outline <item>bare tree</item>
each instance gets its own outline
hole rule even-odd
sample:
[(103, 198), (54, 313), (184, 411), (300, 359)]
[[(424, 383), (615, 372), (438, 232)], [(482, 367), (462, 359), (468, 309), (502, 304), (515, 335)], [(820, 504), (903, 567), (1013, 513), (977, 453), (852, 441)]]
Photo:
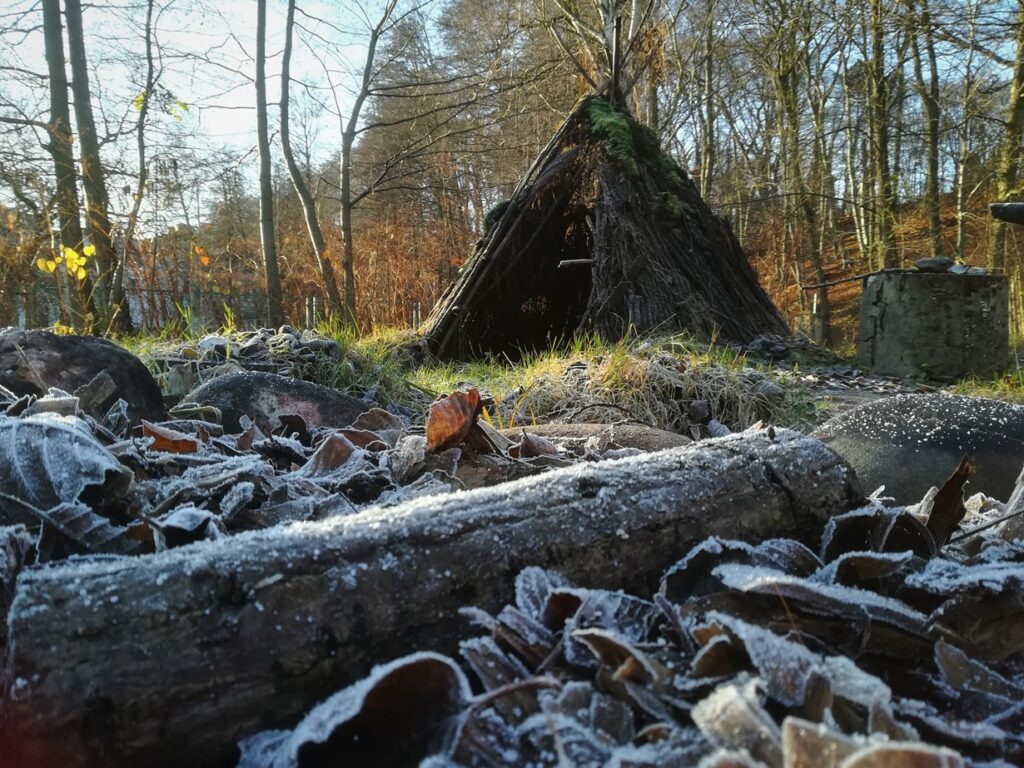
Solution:
[(257, 0), (256, 76), (255, 81), (257, 116), (257, 137), (260, 171), (260, 235), (267, 288), (267, 321), (270, 326), (279, 327), (285, 323), (282, 300), (282, 292), (274, 230), (273, 207), (273, 189), (268, 124), (265, 67), (266, 53), (266, 0)]
[[(1018, 0), (1019, 9), (1016, 27), (1016, 49), (1010, 86), (1003, 138), (999, 151), (996, 179), (996, 197), (1000, 202), (1020, 193), (1017, 187), (1018, 166), (1022, 156), (1022, 143), (1024, 139), (1024, 0)], [(992, 224), (988, 261), (989, 268), (1002, 271), (1006, 265), (1005, 249), (1006, 237), (1006, 226), (1003, 222), (997, 221)]]
[[(323, 279), (331, 313), (341, 317), (345, 310), (338, 288), (334, 271), (327, 252), (324, 236), (318, 219), (315, 201), (301, 170), (296, 162), (291, 144), (289, 125), (290, 119), (289, 105), (290, 69), (296, 0), (289, 0), (285, 30), (285, 42), (283, 55), (280, 109), (280, 135), (284, 156), (290, 177), (302, 207), (305, 222), (320, 273)], [(353, 304), (348, 306), (349, 314), (354, 313), (354, 297)], [(344, 240), (348, 252), (350, 236)], [(351, 262), (351, 252), (347, 263)]]
[[(53, 160), (56, 183), (57, 210), (61, 246), (83, 253), (83, 242), (75, 165), (72, 151), (73, 139), (68, 98), (68, 84), (65, 70), (63, 36), (59, 0), (42, 0), (45, 53), (49, 76), (50, 105), (49, 138), (47, 148)], [(85, 294), (86, 300), (80, 310), (79, 322), (87, 331), (91, 325), (90, 313), (94, 314), (89, 287), (87, 283)]]

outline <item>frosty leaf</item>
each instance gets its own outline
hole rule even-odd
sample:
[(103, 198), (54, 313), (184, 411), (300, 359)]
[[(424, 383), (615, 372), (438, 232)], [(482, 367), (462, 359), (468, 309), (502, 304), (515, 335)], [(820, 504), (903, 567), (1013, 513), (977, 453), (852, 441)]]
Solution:
[(506, 606), (498, 615), (494, 633), (496, 638), (510, 648), (525, 662), (534, 668), (540, 665), (551, 653), (556, 643), (556, 636), (544, 625), (513, 606)]
[(403, 431), (405, 426), (401, 418), (381, 408), (373, 408), (363, 413), (349, 426), (354, 429), (369, 431), (380, 433), (390, 431)]
[(389, 443), (380, 434), (371, 431), (347, 428), (336, 431), (337, 433), (345, 438), (355, 446), (361, 448), (376, 451), (383, 450), (392, 447), (393, 442)]
[(159, 520), (159, 531), (163, 535), (166, 546), (170, 548), (195, 542), (206, 538), (213, 516), (209, 511), (199, 509), (192, 504), (188, 504), (172, 511)]
[(716, 590), (721, 586), (719, 580), (711, 576), (712, 570), (724, 562), (733, 562), (752, 564), (760, 562), (755, 549), (748, 543), (711, 537), (691, 548), (684, 558), (668, 569), (661, 581), (660, 593), (673, 602), (681, 603), (690, 597), (703, 595)]
[[(505, 654), (492, 637), (483, 637), (463, 641), (460, 645), (460, 652), (468, 665), (478, 677), (486, 691), (493, 691), (531, 676), (529, 670), (516, 658)], [(515, 691), (493, 701), (493, 704), (509, 722), (516, 722), (537, 710), (536, 698), (531, 691)]]
[(746, 750), (753, 758), (773, 767), (782, 767), (782, 753), (781, 734), (778, 727), (757, 699), (755, 681), (751, 681), (742, 686), (734, 683), (722, 684), (710, 695), (693, 707), (691, 714), (693, 721), (710, 742), (728, 749)]
[(588, 766), (603, 765), (610, 755), (611, 745), (600, 738), (574, 718), (559, 714), (539, 713), (529, 718), (517, 729), (526, 744), (530, 745), (539, 760), (522, 761), (528, 765), (550, 766), (554, 768), (561, 765), (576, 766)]
[(635, 729), (633, 713), (625, 703), (598, 691), (590, 683), (576, 681), (567, 683), (560, 691), (544, 691), (539, 694), (538, 699), (544, 712), (558, 712), (576, 719), (592, 732), (612, 743), (623, 744), (632, 741)]
[(808, 680), (813, 674), (820, 673), (820, 658), (802, 645), (788, 640), (760, 627), (745, 622), (723, 613), (709, 614), (708, 619), (725, 627), (741, 641), (746, 652), (764, 682), (767, 694), (785, 706), (795, 707), (804, 704)]
[(196, 437), (162, 425), (153, 423), (143, 420), (141, 425), (143, 436), (152, 438), (151, 448), (155, 450), (173, 453), (194, 453), (199, 450), (200, 442)]
[(660, 681), (666, 671), (650, 659), (647, 655), (631, 645), (628, 641), (609, 630), (590, 628), (573, 631), (573, 637), (584, 644), (602, 664), (614, 671), (613, 678), (621, 683), (626, 681), (643, 684)]
[(864, 590), (836, 585), (826, 585), (790, 576), (771, 569), (739, 565), (722, 565), (713, 571), (728, 587), (745, 592), (778, 597), (794, 602), (812, 613), (857, 618), (866, 614), (874, 620), (890, 624), (911, 633), (922, 633), (927, 623), (927, 618), (899, 601)]
[(846, 757), (855, 753), (859, 745), (854, 741), (841, 734), (819, 724), (793, 717), (786, 717), (782, 725), (782, 746), (785, 757), (784, 768), (839, 768)]
[(82, 551), (88, 553), (135, 554), (143, 552), (145, 548), (142, 542), (132, 535), (127, 528), (113, 525), (105, 518), (95, 513), (86, 505), (80, 502), (63, 503), (47, 510), (41, 510), (5, 494), (0, 494), (0, 501), (20, 508), (35, 515), (43, 523), (50, 526)]
[(364, 765), (417, 766), (423, 758), (442, 749), (449, 735), (451, 718), (469, 701), (470, 691), (464, 675), (451, 659), (434, 653), (419, 653), (402, 658), (374, 669), (368, 677), (335, 694), (311, 710), (292, 732), (260, 734), (243, 740), (239, 745), (242, 753), (238, 768), (297, 768), (301, 765)]
[(962, 768), (965, 764), (960, 754), (946, 748), (934, 747), (918, 743), (894, 743), (868, 745), (848, 757), (841, 763), (841, 768)]
[(418, 435), (411, 435), (403, 438), (389, 454), (388, 459), (393, 476), (399, 484), (404, 485), (410, 483), (424, 471), (427, 446), (426, 438)]
[(803, 544), (792, 539), (770, 539), (763, 542), (756, 547), (756, 551), (759, 555), (772, 562), (781, 570), (795, 576), (810, 576), (822, 566), (822, 562), (816, 554)]
[(357, 450), (356, 446), (340, 433), (336, 432), (326, 438), (307, 461), (297, 472), (303, 476), (313, 478), (331, 474), (344, 465), (353, 455)]
[(96, 493), (98, 499), (111, 500), (121, 495), (132, 483), (132, 475), (82, 426), (83, 422), (39, 415), (22, 419), (0, 417), (0, 493), (5, 493), (44, 511), (64, 503), (71, 504), (80, 499), (84, 492)]
[(567, 587), (568, 583), (560, 574), (537, 567), (531, 566), (520, 571), (515, 580), (515, 595), (516, 605), (528, 615), (539, 621), (543, 621), (544, 613), (550, 593), (555, 589)]
[(1024, 694), (1024, 689), (1012, 683), (982, 663), (972, 659), (960, 649), (947, 643), (941, 638), (935, 645), (935, 661), (945, 680), (953, 687), (959, 689), (973, 689), (1014, 701), (1019, 701)]
[(476, 388), (471, 388), (466, 392), (457, 392), (436, 401), (430, 406), (426, 429), (428, 451), (435, 452), (460, 445), (465, 439), (476, 422), (482, 409), (480, 394)]
[(833, 583), (851, 586), (863, 581), (885, 578), (899, 570), (914, 557), (911, 551), (901, 552), (902, 553), (850, 552), (845, 553), (820, 570), (813, 576), (813, 580), (825, 583)]

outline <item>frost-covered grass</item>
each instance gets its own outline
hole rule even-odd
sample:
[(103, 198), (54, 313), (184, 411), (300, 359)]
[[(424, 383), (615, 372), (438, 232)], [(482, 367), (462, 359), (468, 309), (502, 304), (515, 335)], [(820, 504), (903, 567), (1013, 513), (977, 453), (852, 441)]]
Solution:
[[(337, 360), (325, 357), (311, 368), (304, 368), (302, 377), (361, 396), (371, 389), (376, 400), (425, 416), (427, 404), (437, 396), (475, 385), (496, 400), (485, 416), (498, 427), (514, 427), (559, 420), (599, 423), (630, 421), (685, 433), (693, 423), (687, 407), (693, 400), (706, 400), (714, 418), (734, 429), (742, 429), (759, 420), (805, 430), (821, 419), (807, 391), (791, 378), (752, 362), (735, 349), (697, 341), (686, 335), (608, 343), (594, 337), (581, 338), (565, 348), (526, 354), (516, 360), (493, 357), (458, 363), (436, 361), (426, 355), (422, 339), (409, 329), (386, 329), (364, 336), (345, 326), (325, 324), (317, 328), (319, 334), (335, 341), (341, 350)], [(194, 337), (169, 338), (137, 336), (118, 340), (152, 366), (153, 360), (182, 342), (196, 342)], [(230, 339), (236, 332), (226, 327), (217, 333)]]
[(816, 421), (814, 405), (805, 389), (789, 382), (771, 386), (780, 380), (770, 371), (761, 370), (733, 349), (700, 343), (679, 335), (661, 339), (607, 343), (593, 338), (581, 340), (568, 349), (530, 354), (516, 362), (495, 359), (458, 364), (427, 364), (410, 372), (410, 381), (426, 390), (444, 393), (471, 383), (491, 393), (497, 402), (487, 415), (497, 427), (514, 427), (555, 420), (604, 423), (629, 420), (673, 431), (685, 431), (692, 422), (686, 408), (691, 400), (707, 400), (713, 416), (736, 430), (760, 421), (806, 429)]

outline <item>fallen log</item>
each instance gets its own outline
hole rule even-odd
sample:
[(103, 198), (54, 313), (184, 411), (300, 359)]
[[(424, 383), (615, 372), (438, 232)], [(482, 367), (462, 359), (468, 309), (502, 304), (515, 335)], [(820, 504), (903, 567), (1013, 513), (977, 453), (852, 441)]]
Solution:
[(465, 625), (457, 609), (472, 604), (493, 612), (510, 600), (514, 576), (528, 564), (558, 570), (576, 584), (651, 594), (661, 573), (699, 540), (714, 535), (757, 541), (776, 536), (815, 537), (827, 517), (845, 510), (864, 496), (854, 475), (837, 455), (817, 441), (794, 432), (765, 429), (618, 461), (584, 464), (492, 488), (422, 499), (390, 509), (372, 509), (347, 517), (246, 534), (148, 556), (31, 569), (21, 574), (11, 610), (2, 721), (14, 766), (233, 765), (236, 738), (255, 731), (293, 723), (315, 702), (366, 674), (373, 665), (417, 648), (452, 652)]

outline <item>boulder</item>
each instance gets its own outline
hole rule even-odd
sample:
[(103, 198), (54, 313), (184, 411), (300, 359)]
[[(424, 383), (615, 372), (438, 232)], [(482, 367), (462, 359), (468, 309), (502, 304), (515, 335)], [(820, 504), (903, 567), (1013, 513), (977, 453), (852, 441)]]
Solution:
[(972, 454), (976, 463), (976, 472), (969, 482), (968, 493), (982, 492), (1004, 502), (1009, 497), (1024, 463), (1024, 407), (988, 399), (940, 394), (904, 394), (882, 399), (850, 410), (826, 422), (813, 434), (838, 453), (854, 468), (869, 493), (883, 484), (886, 488), (885, 494), (904, 504), (918, 502), (931, 486), (941, 486), (965, 453)]
[(108, 374), (115, 385), (112, 391), (98, 402), (91, 402), (86, 410), (93, 415), (101, 415), (120, 397), (128, 403), (128, 416), (134, 423), (142, 419), (161, 420), (165, 414), (162, 393), (150, 372), (136, 356), (109, 340), (94, 336), (60, 335), (40, 330), (9, 329), (0, 334), (0, 385), (18, 395), (44, 395), (51, 386), (73, 394), (103, 372)]
[(268, 434), (280, 425), (279, 416), (287, 414), (298, 414), (311, 426), (340, 427), (348, 426), (361, 414), (371, 408), (371, 404), (327, 387), (275, 374), (249, 371), (242, 373), (222, 375), (208, 381), (185, 396), (182, 401), (219, 408), (222, 416), (222, 423), (228, 433), (240, 431), (240, 420), (243, 415), (254, 421), (259, 428)]

